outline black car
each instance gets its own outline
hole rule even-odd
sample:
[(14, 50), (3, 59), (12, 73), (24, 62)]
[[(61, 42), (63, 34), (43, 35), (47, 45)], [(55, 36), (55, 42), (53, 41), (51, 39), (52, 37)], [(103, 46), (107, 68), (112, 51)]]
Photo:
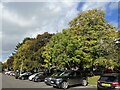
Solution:
[(87, 86), (88, 84), (88, 80), (87, 76), (83, 73), (82, 73), (79, 71), (64, 71), (64, 72), (60, 74), (60, 75), (56, 77), (51, 79), (51, 84), (54, 88), (55, 87), (66, 89), (71, 85), (80, 85), (80, 84), (84, 86)]
[(101, 76), (98, 81), (97, 88), (97, 90), (120, 90), (120, 73), (108, 73), (101, 75)]
[(50, 73), (42, 72), (40, 73), (33, 78), (34, 83), (35, 82), (39, 82), (44, 81), (44, 79), (48, 76), (50, 76)]
[(60, 72), (56, 72), (50, 76), (45, 78), (44, 81), (45, 84), (47, 85), (51, 85), (51, 81), (53, 77), (54, 78), (60, 75), (63, 71), (58, 71)]
[(25, 72), (21, 72), (21, 73), (20, 75), (20, 72), (15, 72), (15, 76), (14, 76), (17, 80), (19, 77), (19, 76)]
[(21, 74), (18, 78), (22, 80), (25, 80), (29, 78), (30, 75), (31, 77), (32, 73), (30, 72), (26, 72), (22, 74)]
[(19, 73), (15, 73), (15, 76), (14, 76), (17, 80), (20, 74)]

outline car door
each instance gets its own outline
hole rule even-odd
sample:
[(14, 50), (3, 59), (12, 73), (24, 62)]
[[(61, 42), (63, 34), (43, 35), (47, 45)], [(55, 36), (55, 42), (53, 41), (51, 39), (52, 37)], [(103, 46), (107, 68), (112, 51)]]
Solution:
[(76, 79), (75, 77), (76, 84), (81, 84), (81, 83), (83, 79), (82, 73), (80, 71), (76, 71)]
[(41, 80), (45, 80), (44, 79), (46, 75), (46, 73), (43, 73), (41, 76)]
[(70, 73), (68, 79), (68, 81), (69, 85), (73, 85), (76, 84), (76, 72), (74, 71)]

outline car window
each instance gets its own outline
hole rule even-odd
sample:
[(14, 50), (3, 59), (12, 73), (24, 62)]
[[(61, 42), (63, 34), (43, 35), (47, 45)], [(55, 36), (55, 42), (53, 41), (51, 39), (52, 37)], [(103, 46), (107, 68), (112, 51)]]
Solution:
[(70, 74), (70, 72), (64, 72), (59, 75), (60, 76), (64, 77), (65, 76), (69, 76)]
[(34, 76), (38, 75), (40, 73), (35, 73)]
[(43, 76), (47, 75), (45, 74), (47, 73), (43, 73)]
[(57, 73), (55, 73), (50, 76), (57, 76)]
[(118, 79), (119, 77), (118, 81), (120, 82), (120, 75), (118, 75)]
[(117, 81), (117, 77), (111, 76), (102, 76), (100, 79), (100, 81), (104, 81), (111, 82)]
[(43, 73), (41, 73), (37, 76), (43, 76)]
[(69, 76), (74, 77), (76, 76), (76, 72), (71, 72), (69, 75)]
[(77, 71), (76, 74), (76, 76), (81, 76), (81, 72)]
[(58, 72), (51, 75), (52, 76), (57, 76), (61, 74), (61, 72)]

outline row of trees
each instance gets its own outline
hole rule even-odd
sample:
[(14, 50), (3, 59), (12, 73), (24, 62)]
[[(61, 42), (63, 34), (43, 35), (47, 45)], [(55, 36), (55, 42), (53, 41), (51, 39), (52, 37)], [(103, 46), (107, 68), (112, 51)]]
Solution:
[(120, 62), (118, 57), (119, 49), (118, 45), (116, 45), (114, 41), (118, 36), (116, 30), (115, 32), (116, 28), (113, 25), (109, 24), (105, 19), (105, 12), (100, 10), (94, 9), (95, 10), (90, 10), (85, 12), (81, 12), (78, 16), (71, 21), (69, 23), (69, 28), (65, 29), (61, 32), (54, 34), (50, 34), (46, 32), (44, 34), (40, 35), (39, 35), (35, 38), (25, 38), (22, 43), (19, 43), (16, 47), (15, 51), (11, 57), (7, 60), (6, 65), (9, 69), (13, 69), (15, 70), (19, 69), (26, 70), (32, 70), (42, 68), (47, 68), (49, 69), (54, 66), (58, 68), (69, 68), (67, 69), (76, 68), (81, 68), (79, 69), (94, 67), (92, 66), (96, 63), (100, 63), (101, 65), (108, 66), (119, 67), (118, 63)]

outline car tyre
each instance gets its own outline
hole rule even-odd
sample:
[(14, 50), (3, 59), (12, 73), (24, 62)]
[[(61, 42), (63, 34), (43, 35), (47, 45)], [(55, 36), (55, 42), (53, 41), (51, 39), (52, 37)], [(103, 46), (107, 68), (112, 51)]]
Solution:
[(87, 86), (88, 84), (87, 80), (84, 79), (82, 82), (82, 86)]
[(34, 79), (33, 77), (31, 81), (34, 81)]
[(61, 87), (63, 89), (67, 89), (69, 85), (68, 82), (64, 81), (66, 82), (62, 82)]
[(36, 81), (40, 82), (43, 80), (39, 79)]
[(53, 86), (53, 88), (59, 88), (57, 86)]
[(23, 80), (26, 78), (22, 77), (20, 78)]

